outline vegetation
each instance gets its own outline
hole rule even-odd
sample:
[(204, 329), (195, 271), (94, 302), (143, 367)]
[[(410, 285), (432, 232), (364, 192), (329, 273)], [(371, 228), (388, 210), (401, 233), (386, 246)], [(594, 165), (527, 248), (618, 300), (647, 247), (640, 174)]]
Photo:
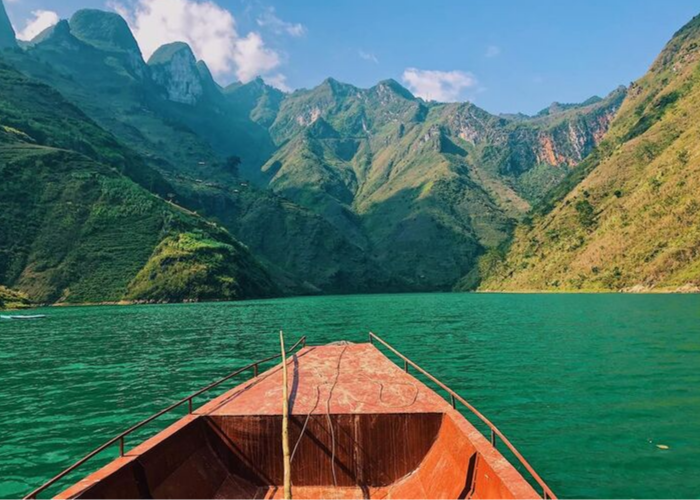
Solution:
[[(247, 256), (247, 252), (233, 241), (225, 242), (224, 238), (212, 239), (210, 235), (197, 231), (168, 236), (158, 246), (144, 267), (130, 284), (127, 295), (128, 299), (149, 301), (220, 300), (235, 300), (243, 298), (268, 297), (278, 294), (279, 291), (267, 275), (259, 268), (254, 279), (240, 279), (244, 274), (256, 269), (256, 264), (253, 259)], [(248, 267), (242, 272), (241, 266)]]
[[(8, 180), (0, 189), (0, 229), (7, 228), (16, 243), (0, 240), (0, 281), (46, 301), (147, 300), (204, 300), (288, 293), (361, 292), (489, 288), (604, 289), (694, 283), (694, 170), (699, 152), (692, 139), (697, 97), (697, 19), (678, 33), (645, 78), (604, 98), (594, 97), (581, 104), (553, 104), (535, 116), (494, 116), (469, 103), (442, 104), (420, 100), (392, 79), (365, 90), (330, 79), (316, 88), (285, 94), (258, 80), (221, 89), (184, 43), (165, 46), (146, 64), (125, 21), (115, 14), (86, 10), (48, 30), (20, 50), (11, 47), (0, 55), (0, 167)], [(248, 252), (247, 247), (263, 262), (269, 276)], [(652, 238), (642, 238), (642, 229), (656, 231)]]
[[(592, 148), (625, 95), (620, 89), (604, 100), (595, 100), (584, 106), (572, 105), (539, 117), (512, 119), (494, 116), (470, 104), (435, 104), (417, 99), (391, 79), (365, 91), (330, 79), (315, 89), (296, 92), (284, 99), (269, 132), (280, 148), (262, 168), (267, 183), (276, 191), (324, 217), (369, 253), (379, 265), (406, 283), (407, 289), (424, 290), (451, 289), (457, 281), (475, 268), (479, 254), (506, 241), (512, 225), (528, 211), (531, 202), (538, 199)], [(585, 148), (582, 152), (574, 146), (572, 137)]]
[(0, 50), (10, 48), (14, 48), (18, 45), (15, 39), (15, 34), (2, 2), (0, 2)]
[(700, 188), (700, 147), (697, 139), (700, 129), (697, 117), (700, 113), (700, 17), (697, 17), (675, 35), (644, 77), (634, 83), (605, 140), (536, 215), (531, 226), (518, 228), (505, 263), (493, 272), (483, 284), (484, 289), (614, 290), (699, 290), (700, 285), (700, 204), (697, 198)]
[(33, 304), (32, 303), (26, 294), (12, 290), (0, 285), (0, 310), (9, 309), (21, 309), (29, 307)]
[[(0, 175), (4, 181), (0, 185), (0, 282), (22, 291), (37, 302), (65, 302), (72, 303), (118, 301), (129, 297), (129, 285), (149, 261), (154, 251), (163, 241), (182, 233), (192, 232), (235, 249), (226, 253), (225, 266), (208, 271), (208, 279), (218, 279), (217, 272), (227, 272), (226, 279), (236, 280), (236, 299), (275, 293), (267, 273), (248, 251), (225, 232), (195, 215), (169, 203), (136, 183), (121, 172), (132, 172), (127, 160), (135, 156), (68, 103), (57, 92), (24, 77), (6, 66), (0, 66)], [(199, 298), (200, 289), (180, 290), (172, 297), (168, 288), (149, 294), (154, 300), (167, 301)], [(186, 262), (178, 268), (186, 273), (190, 263)]]

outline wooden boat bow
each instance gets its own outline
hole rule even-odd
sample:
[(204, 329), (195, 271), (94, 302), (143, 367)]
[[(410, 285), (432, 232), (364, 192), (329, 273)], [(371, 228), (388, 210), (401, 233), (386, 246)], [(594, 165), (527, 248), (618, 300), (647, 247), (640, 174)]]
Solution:
[[(546, 498), (555, 498), (552, 491), (512, 444), (490, 421), (451, 389), (371, 332), (370, 343), (306, 346), (303, 338), (289, 352), (302, 348), (289, 358), (289, 438), (291, 445), (293, 498), (536, 498), (538, 493), (495, 447), (499, 439), (519, 461)], [(283, 473), (281, 400), (283, 371), (280, 364), (258, 374), (259, 362), (251, 364), (166, 409), (116, 437), (27, 497), (32, 498), (109, 446), (120, 443), (122, 456), (61, 493), (56, 498), (282, 498)], [(190, 414), (137, 447), (124, 453), (124, 438), (134, 430), (188, 401)], [(192, 398), (250, 368), (256, 376), (192, 411)], [(456, 409), (459, 402), (490, 428), (490, 439), (486, 438)], [(448, 393), (449, 403), (408, 372), (413, 368)], [(374, 343), (397, 355), (404, 363), (403, 370), (386, 357)]]

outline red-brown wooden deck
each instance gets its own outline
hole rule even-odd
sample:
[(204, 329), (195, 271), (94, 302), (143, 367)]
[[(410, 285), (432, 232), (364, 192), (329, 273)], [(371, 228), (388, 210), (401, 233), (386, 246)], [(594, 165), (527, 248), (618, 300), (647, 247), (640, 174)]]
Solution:
[[(390, 361), (370, 343), (306, 347), (288, 359), (290, 402), (290, 440), (293, 451), (292, 472), (293, 498), (537, 498), (537, 493), (487, 439), (443, 398)], [(280, 364), (215, 399), (57, 496), (62, 498), (282, 498), (282, 452), (281, 443), (282, 373)]]

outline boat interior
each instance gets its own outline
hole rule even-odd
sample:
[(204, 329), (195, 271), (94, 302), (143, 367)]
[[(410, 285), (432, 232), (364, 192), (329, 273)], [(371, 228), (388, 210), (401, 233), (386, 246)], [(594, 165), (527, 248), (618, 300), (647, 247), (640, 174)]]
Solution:
[[(510, 498), (510, 491), (446, 413), (388, 413), (384, 414), (323, 414), (293, 415), (290, 419), (290, 441), (292, 449), (292, 498)], [(122, 459), (122, 464), (88, 487), (83, 484), (75, 498), (283, 498), (283, 460), (281, 444), (282, 420), (280, 415), (230, 416), (209, 415), (196, 417), (167, 436), (151, 444), (146, 443)]]

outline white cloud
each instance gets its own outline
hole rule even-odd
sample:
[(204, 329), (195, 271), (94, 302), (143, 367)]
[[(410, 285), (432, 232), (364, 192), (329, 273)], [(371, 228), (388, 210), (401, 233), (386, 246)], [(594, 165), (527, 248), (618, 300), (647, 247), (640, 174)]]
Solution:
[(499, 46), (493, 45), (489, 45), (486, 49), (485, 54), (484, 54), (486, 58), (493, 58), (499, 56), (501, 53), (501, 49)]
[(276, 52), (265, 47), (262, 39), (258, 33), (251, 32), (245, 38), (237, 40), (235, 44), (232, 56), (237, 66), (236, 74), (241, 81), (247, 82), (253, 79), (257, 76), (266, 74), (279, 66), (280, 60), (279, 56)]
[(17, 32), (17, 39), (25, 41), (30, 41), (43, 31), (48, 28), (58, 23), (60, 19), (56, 12), (43, 10), (32, 11), (32, 18), (26, 21), (25, 28)]
[(265, 27), (268, 28), (277, 34), (287, 34), (294, 37), (300, 37), (306, 34), (306, 30), (305, 26), (299, 23), (292, 23), (284, 21), (277, 16), (274, 7), (269, 7), (264, 12), (257, 20), (257, 24), (261, 27)]
[(292, 88), (288, 85), (286, 80), (286, 76), (282, 74), (274, 74), (276, 75), (267, 76), (263, 79), (267, 84), (280, 90), (284, 92), (291, 92)]
[(361, 59), (378, 64), (379, 64), (379, 61), (377, 57), (372, 53), (363, 51), (364, 50), (359, 50), (358, 54)]
[(251, 32), (244, 37), (238, 33), (235, 19), (231, 12), (208, 0), (203, 1), (191, 0), (135, 0), (127, 5), (113, 3), (109, 6), (127, 20), (144, 55), (147, 60), (161, 45), (178, 41), (188, 43), (198, 59), (204, 60), (215, 76), (235, 74), (240, 81), (247, 82), (258, 76), (264, 75), (276, 69), (282, 63), (279, 54), (266, 46), (259, 33)]
[(404, 71), (402, 78), (409, 88), (416, 96), (421, 97), (427, 100), (433, 100), (441, 102), (454, 102), (459, 100), (461, 95), (464, 90), (476, 87), (478, 83), (474, 75), (470, 73), (461, 71), (448, 71), (422, 70), (414, 68), (409, 68)]

